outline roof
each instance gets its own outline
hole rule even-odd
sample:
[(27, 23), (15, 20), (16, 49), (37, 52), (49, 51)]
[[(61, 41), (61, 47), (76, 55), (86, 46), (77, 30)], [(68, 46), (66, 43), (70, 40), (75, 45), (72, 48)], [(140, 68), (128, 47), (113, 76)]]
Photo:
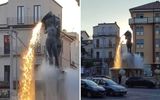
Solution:
[[(63, 8), (57, 1), (53, 0), (51, 0), (59, 6), (59, 7)], [(7, 5), (9, 1), (3, 4), (0, 4), (0, 6)]]
[(74, 39), (74, 38), (66, 34), (65, 32), (61, 32), (62, 38), (63, 36), (67, 38), (71, 41), (75, 40)]
[(1, 6), (3, 6), (8, 4), (8, 2), (1, 4), (0, 5)]
[(129, 9), (130, 11), (137, 10), (147, 10), (160, 9), (160, 2), (158, 1), (153, 2), (149, 3), (139, 6)]
[(84, 33), (88, 36), (86, 37), (89, 37), (88, 33), (84, 30), (81, 31), (81, 37), (83, 32)]
[(98, 23), (98, 25), (92, 27), (94, 28), (99, 26), (100, 25), (115, 25), (119, 28), (118, 24), (116, 23), (118, 22), (113, 22), (115, 23)]
[(62, 8), (63, 8), (57, 1), (53, 0), (52, 1), (54, 2), (59, 6)]

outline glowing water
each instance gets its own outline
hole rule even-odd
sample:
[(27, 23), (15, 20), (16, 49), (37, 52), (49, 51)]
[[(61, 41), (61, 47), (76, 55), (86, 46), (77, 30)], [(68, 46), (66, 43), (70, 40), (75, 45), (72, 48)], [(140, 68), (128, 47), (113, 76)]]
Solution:
[(121, 57), (121, 41), (120, 41), (116, 50), (116, 54), (114, 60), (114, 66), (112, 67), (119, 69), (121, 67), (122, 63), (121, 60), (122, 62)]
[(35, 100), (35, 85), (34, 70), (35, 66), (34, 68), (34, 59), (35, 61), (34, 52), (34, 48), (40, 37), (39, 38), (40, 34), (40, 30), (42, 25), (42, 23), (38, 23), (34, 29), (33, 30), (32, 36), (30, 41), (28, 50), (22, 55), (22, 60), (21, 73), (20, 77), (19, 90), (18, 96), (19, 100)]

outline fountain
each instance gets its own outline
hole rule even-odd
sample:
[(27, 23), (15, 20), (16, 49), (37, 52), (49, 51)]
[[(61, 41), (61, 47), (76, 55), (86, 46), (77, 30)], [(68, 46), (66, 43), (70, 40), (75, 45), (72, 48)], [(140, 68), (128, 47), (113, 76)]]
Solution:
[[(132, 37), (131, 32), (127, 31), (124, 35), (127, 40), (126, 45), (127, 46), (122, 48), (122, 36), (117, 47), (116, 52), (115, 58), (114, 60), (114, 64), (113, 68), (110, 68), (110, 75), (113, 79), (114, 80), (118, 82), (119, 79), (123, 77), (141, 76), (143, 76), (143, 60), (140, 55), (134, 54), (133, 55), (131, 48), (132, 50), (132, 44), (131, 39)], [(122, 74), (120, 73), (123, 72)]]
[[(42, 21), (37, 24), (33, 30), (31, 39), (29, 43), (29, 46), (27, 50), (22, 56), (22, 62), (20, 78), (18, 96), (18, 100), (78, 100), (79, 96), (79, 82), (79, 75), (79, 71), (76, 69), (67, 68), (69, 69), (63, 69), (63, 67), (60, 67), (58, 59), (60, 52), (61, 47), (60, 38), (60, 33), (56, 33), (59, 32), (59, 28), (60, 27), (54, 26), (58, 24), (53, 23), (55, 20), (55, 15), (54, 17), (50, 11), (42, 20)], [(35, 59), (34, 50), (34, 49), (39, 41), (40, 37), (40, 32), (42, 24), (44, 24), (46, 32), (48, 35), (46, 42), (48, 56), (48, 60), (43, 59), (41, 66), (38, 67), (37, 72), (36, 74), (34, 68)], [(53, 57), (54, 54), (54, 59)]]

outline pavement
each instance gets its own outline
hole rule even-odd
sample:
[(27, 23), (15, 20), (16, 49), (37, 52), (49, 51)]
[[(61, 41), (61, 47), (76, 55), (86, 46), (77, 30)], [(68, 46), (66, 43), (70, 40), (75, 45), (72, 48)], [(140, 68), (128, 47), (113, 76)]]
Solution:
[(126, 96), (117, 97), (119, 96), (115, 97), (107, 96), (103, 98), (92, 98), (82, 97), (82, 99), (80, 100), (160, 100), (160, 89), (151, 89), (137, 88), (130, 88), (129, 87), (128, 92)]

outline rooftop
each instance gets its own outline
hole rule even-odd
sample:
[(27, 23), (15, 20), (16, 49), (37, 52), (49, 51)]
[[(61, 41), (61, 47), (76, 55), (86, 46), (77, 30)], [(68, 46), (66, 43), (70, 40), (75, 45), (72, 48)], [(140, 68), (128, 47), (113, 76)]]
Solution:
[(160, 2), (158, 1), (153, 2), (149, 3), (139, 6), (129, 9), (130, 11), (139, 10), (147, 10), (160, 9)]

